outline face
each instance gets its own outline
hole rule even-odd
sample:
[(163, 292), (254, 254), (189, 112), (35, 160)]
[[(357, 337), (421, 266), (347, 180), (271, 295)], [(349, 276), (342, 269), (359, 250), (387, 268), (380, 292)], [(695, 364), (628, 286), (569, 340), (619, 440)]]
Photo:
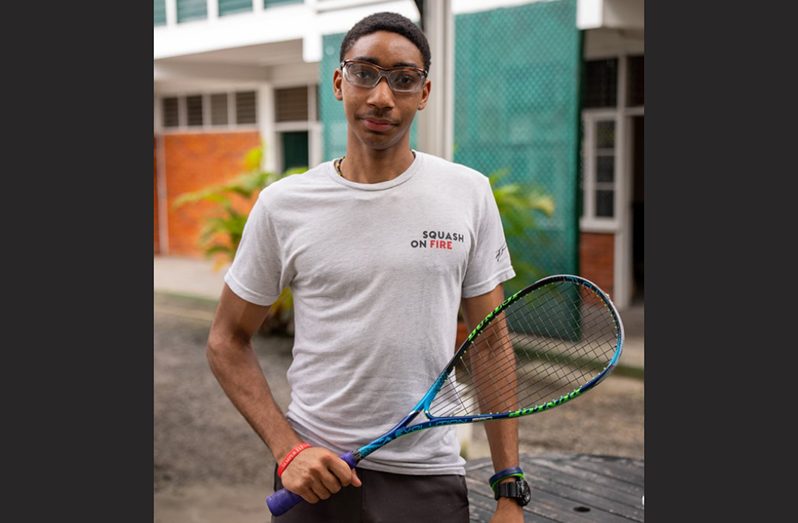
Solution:
[[(344, 101), (344, 109), (348, 124), (348, 143), (353, 146), (361, 145), (374, 150), (386, 150), (394, 147), (409, 148), (409, 130), (416, 111), (421, 110), (426, 106), (430, 91), (430, 81), (426, 80), (422, 89), (414, 93), (394, 92), (383, 77), (374, 88), (355, 86), (345, 80), (339, 67), (334, 73), (333, 84), (336, 99)], [(381, 31), (364, 36), (357, 40), (344, 57), (345, 60), (360, 60), (369, 62), (384, 68), (407, 66), (423, 69), (424, 62), (421, 52), (411, 41), (396, 33)]]

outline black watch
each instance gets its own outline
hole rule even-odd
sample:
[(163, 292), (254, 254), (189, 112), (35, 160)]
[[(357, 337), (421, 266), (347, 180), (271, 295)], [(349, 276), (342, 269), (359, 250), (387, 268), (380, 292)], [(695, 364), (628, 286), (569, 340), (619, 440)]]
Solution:
[(500, 483), (496, 486), (495, 499), (497, 500), (501, 497), (507, 497), (513, 499), (522, 507), (528, 504), (531, 499), (531, 492), (528, 484), (524, 479), (516, 478), (511, 482)]

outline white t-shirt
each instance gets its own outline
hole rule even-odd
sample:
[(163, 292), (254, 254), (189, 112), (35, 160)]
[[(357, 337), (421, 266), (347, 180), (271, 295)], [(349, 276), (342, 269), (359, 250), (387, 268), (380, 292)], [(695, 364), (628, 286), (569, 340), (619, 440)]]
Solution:
[[(287, 374), (292, 393), (286, 416), (299, 435), (307, 441), (342, 454), (367, 444), (391, 428), (415, 406), (454, 354), (457, 316), (461, 298), (482, 295), (514, 276), (498, 211), (487, 177), (474, 170), (418, 151), (415, 160), (405, 172), (390, 181), (372, 184), (353, 183), (339, 176), (329, 161), (305, 173), (284, 178), (263, 190), (249, 216), (238, 251), (225, 279), (232, 291), (247, 301), (261, 305), (272, 304), (284, 287), (292, 288), (295, 332), (292, 363)], [(459, 445), (453, 427), (440, 427), (409, 434), (374, 452), (358, 465), (363, 468), (405, 474), (464, 474), (464, 461), (459, 455)]]

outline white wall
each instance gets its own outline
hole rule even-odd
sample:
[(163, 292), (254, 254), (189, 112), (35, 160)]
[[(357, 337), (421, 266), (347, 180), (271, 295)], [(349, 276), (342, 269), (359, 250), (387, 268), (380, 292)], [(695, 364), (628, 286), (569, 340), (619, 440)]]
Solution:
[(644, 29), (644, 0), (578, 0), (577, 7), (577, 28), (584, 29), (612, 28), (619, 29)]
[[(288, 5), (219, 17), (212, 17), (209, 9), (209, 19), (176, 24), (173, 17), (167, 16), (167, 25), (153, 28), (154, 60), (177, 57), (223, 49), (229, 49), (299, 39), (303, 41), (303, 57), (305, 62), (319, 62), (322, 56), (321, 37), (325, 34), (344, 32), (362, 18), (376, 11), (391, 11), (398, 12), (413, 20), (418, 20), (418, 11), (413, 0), (400, 0), (381, 2), (355, 2), (341, 3), (341, 8), (332, 10), (313, 1), (306, 0), (304, 4)], [(167, 0), (167, 13), (173, 8), (174, 0)], [(254, 5), (263, 5), (260, 1)]]

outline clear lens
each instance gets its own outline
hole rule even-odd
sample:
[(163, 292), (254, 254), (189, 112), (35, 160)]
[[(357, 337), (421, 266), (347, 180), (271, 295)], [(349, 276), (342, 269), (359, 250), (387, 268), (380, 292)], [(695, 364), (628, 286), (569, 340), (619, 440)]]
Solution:
[(366, 64), (356, 63), (350, 63), (345, 67), (348, 73), (348, 80), (356, 85), (366, 87), (372, 87), (376, 85), (380, 77), (379, 70)]
[(347, 81), (357, 86), (369, 88), (375, 87), (378, 83), (382, 76), (386, 77), (389, 85), (394, 91), (401, 92), (414, 92), (420, 89), (423, 84), (424, 79), (424, 75), (415, 69), (405, 68), (399, 68), (386, 71), (381, 70), (375, 66), (366, 63), (358, 62), (350, 62), (345, 65), (344, 70)]
[(416, 91), (420, 88), (423, 81), (423, 75), (417, 71), (409, 69), (391, 71), (388, 76), (389, 83), (393, 89), (397, 91), (408, 92)]

